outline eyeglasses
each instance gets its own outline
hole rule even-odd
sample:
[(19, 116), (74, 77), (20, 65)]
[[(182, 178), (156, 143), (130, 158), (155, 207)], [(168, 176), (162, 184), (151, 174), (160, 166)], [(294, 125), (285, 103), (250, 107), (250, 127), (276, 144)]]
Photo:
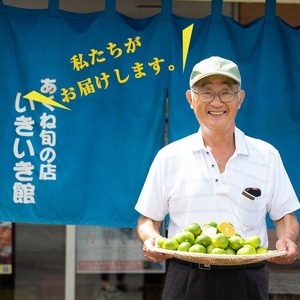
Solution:
[(205, 103), (208, 103), (214, 100), (214, 99), (217, 95), (221, 101), (225, 103), (227, 103), (233, 101), (235, 97), (240, 91), (239, 89), (237, 92), (229, 91), (222, 91), (218, 93), (214, 93), (213, 91), (203, 91), (197, 92), (192, 89), (191, 89), (198, 97), (199, 100)]

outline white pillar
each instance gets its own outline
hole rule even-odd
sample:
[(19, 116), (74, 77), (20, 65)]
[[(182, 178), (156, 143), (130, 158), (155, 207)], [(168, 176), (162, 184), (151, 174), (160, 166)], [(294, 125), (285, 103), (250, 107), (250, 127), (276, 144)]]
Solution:
[(65, 300), (75, 300), (75, 290), (76, 284), (75, 286), (76, 274), (76, 226), (74, 225), (67, 225), (66, 228), (66, 241), (65, 262)]

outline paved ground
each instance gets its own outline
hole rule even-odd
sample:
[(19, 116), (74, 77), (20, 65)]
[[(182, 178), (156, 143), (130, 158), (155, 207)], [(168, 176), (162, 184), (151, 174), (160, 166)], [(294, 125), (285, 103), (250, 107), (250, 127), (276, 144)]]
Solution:
[[(16, 278), (15, 293), (14, 300), (70, 300), (68, 299), (64, 299), (64, 275), (63, 271), (43, 270), (27, 266), (26, 269), (21, 270), (20, 265)], [(128, 300), (143, 300), (143, 284), (144, 276), (141, 274), (126, 274), (124, 281), (127, 287), (126, 292), (116, 291), (105, 292), (101, 291), (101, 280), (99, 274), (81, 274), (76, 276), (76, 296), (75, 300), (105, 300), (109, 299)], [(115, 281), (115, 276), (114, 273), (111, 277), (113, 284)]]

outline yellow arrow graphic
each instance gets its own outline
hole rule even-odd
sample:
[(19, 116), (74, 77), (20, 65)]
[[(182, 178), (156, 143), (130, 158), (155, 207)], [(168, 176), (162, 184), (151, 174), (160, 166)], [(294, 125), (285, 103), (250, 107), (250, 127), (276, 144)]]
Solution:
[(195, 24), (191, 24), (191, 25), (182, 30), (182, 35), (183, 57), (183, 71), (184, 73), (187, 58), (190, 44), (192, 34), (194, 25)]
[(31, 91), (31, 92), (23, 96), (23, 98), (25, 98), (29, 100), (35, 101), (47, 104), (53, 106), (68, 110), (72, 110), (65, 106), (64, 106), (57, 102), (35, 91)]

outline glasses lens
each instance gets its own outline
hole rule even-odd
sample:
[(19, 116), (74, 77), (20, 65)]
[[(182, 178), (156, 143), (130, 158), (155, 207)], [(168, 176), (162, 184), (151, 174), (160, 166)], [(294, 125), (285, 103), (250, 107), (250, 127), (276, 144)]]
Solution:
[(234, 99), (235, 95), (235, 93), (231, 91), (225, 91), (220, 93), (219, 92), (219, 96), (222, 102), (230, 102)]
[(202, 91), (199, 93), (197, 93), (199, 97), (199, 99), (203, 102), (211, 102), (217, 95), (221, 101), (224, 102), (230, 102), (234, 100), (236, 93), (232, 91), (223, 91), (219, 93), (218, 94), (211, 91)]
[(210, 91), (203, 91), (199, 93), (199, 99), (203, 102), (209, 102), (213, 100), (215, 96), (215, 93)]
[(199, 100), (203, 102), (211, 102), (217, 95), (221, 101), (224, 102), (229, 102), (233, 101), (236, 95), (240, 91), (235, 92), (231, 91), (223, 91), (219, 93), (215, 93), (211, 91), (205, 91), (197, 92), (193, 90), (192, 90), (198, 97)]

